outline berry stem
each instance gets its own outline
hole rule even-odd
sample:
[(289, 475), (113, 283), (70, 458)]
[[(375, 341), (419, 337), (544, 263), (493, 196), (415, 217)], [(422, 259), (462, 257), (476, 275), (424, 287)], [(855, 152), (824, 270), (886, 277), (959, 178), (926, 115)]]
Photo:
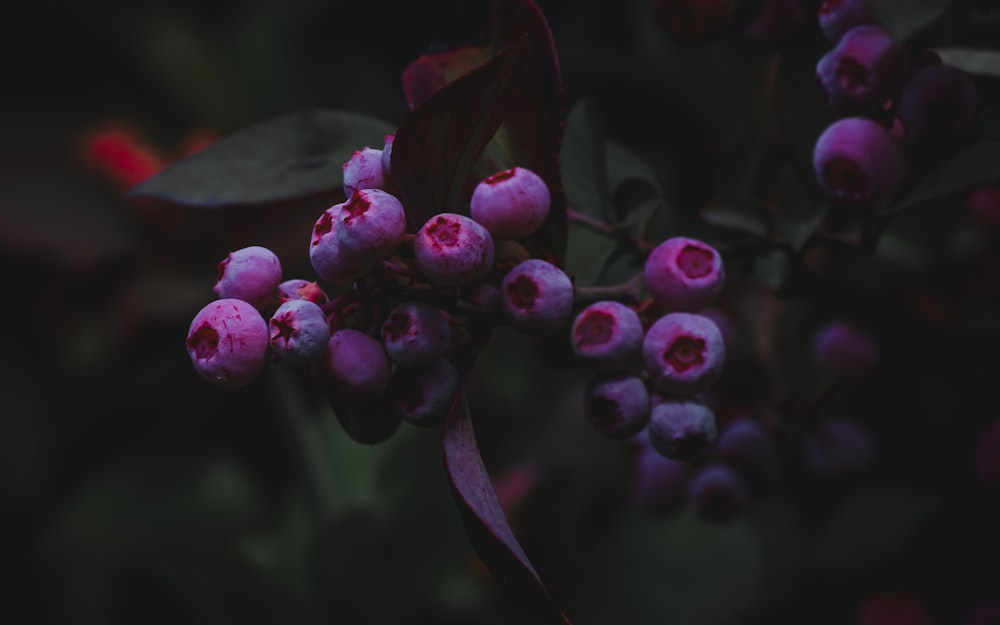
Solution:
[(621, 284), (605, 286), (582, 287), (574, 286), (574, 304), (584, 304), (604, 300), (628, 300), (634, 303), (639, 303), (644, 285), (644, 275), (640, 272)]
[(632, 233), (623, 231), (618, 227), (608, 222), (596, 219), (568, 207), (567, 212), (567, 218), (570, 223), (575, 223), (599, 233), (611, 236), (623, 235), (628, 239), (643, 256), (649, 253), (655, 246), (650, 243), (643, 237), (638, 236)]

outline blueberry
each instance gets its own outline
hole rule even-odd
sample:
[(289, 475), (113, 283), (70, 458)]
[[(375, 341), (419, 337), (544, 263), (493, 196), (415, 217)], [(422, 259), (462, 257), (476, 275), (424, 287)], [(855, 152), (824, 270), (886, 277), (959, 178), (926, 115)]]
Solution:
[(460, 381), (459, 373), (447, 359), (440, 358), (429, 367), (418, 369), (397, 367), (392, 374), (389, 385), (388, 394), (393, 405), (403, 420), (418, 426), (432, 426), (441, 424), (447, 416), (454, 400)]
[(542, 335), (552, 333), (569, 320), (572, 311), (573, 299), (573, 286), (567, 275), (555, 265), (540, 259), (529, 259), (518, 264), (504, 277), (500, 285), (501, 297), (501, 308), (513, 328), (530, 335)]
[(355, 191), (366, 189), (385, 189), (385, 183), (383, 169), (383, 150), (366, 147), (359, 151), (355, 151), (347, 162), (343, 164), (343, 188), (345, 197), (350, 198)]
[(517, 239), (526, 237), (538, 229), (548, 216), (551, 200), (549, 189), (544, 180), (531, 170), (521, 167), (515, 167), (494, 174), (479, 182), (472, 193), (470, 209), (471, 217), (486, 228), (495, 239)]
[(616, 301), (600, 301), (589, 305), (576, 316), (571, 329), (570, 337), (574, 352), (582, 363), (598, 369), (628, 369), (640, 361), (644, 332), (638, 314), (632, 309)]
[(453, 213), (441, 213), (430, 218), (418, 231), (414, 240), (414, 251), (419, 270), (433, 283), (448, 286), (456, 286), (477, 281), (485, 277), (494, 264), (495, 250), (493, 239), (487, 230), (469, 217)]
[(684, 399), (667, 399), (652, 409), (647, 430), (650, 442), (661, 455), (679, 461), (690, 462), (706, 455), (715, 441), (717, 433), (714, 413), (702, 403)]
[(218, 278), (213, 290), (222, 299), (236, 298), (247, 302), (260, 310), (267, 310), (276, 303), (278, 287), (281, 281), (281, 265), (277, 256), (269, 249), (259, 246), (251, 246), (234, 251), (218, 264)]
[(642, 512), (655, 515), (666, 514), (677, 510), (686, 499), (687, 489), (692, 471), (689, 463), (670, 459), (659, 453), (651, 444), (647, 433), (644, 429), (630, 439), (632, 455), (632, 477), (630, 494), (633, 504)]
[(593, 377), (585, 390), (585, 413), (592, 426), (601, 434), (610, 438), (625, 438), (630, 437), (646, 426), (650, 415), (650, 402), (647, 390), (643, 382), (638, 376), (621, 373), (602, 373)]
[(721, 523), (731, 521), (743, 512), (749, 500), (749, 493), (741, 476), (728, 466), (721, 464), (709, 464), (697, 470), (691, 479), (689, 486), (689, 496), (698, 517), (705, 521)]
[(343, 205), (338, 217), (337, 234), (342, 252), (367, 265), (372, 265), (394, 253), (402, 241), (406, 226), (406, 214), (402, 205), (396, 197), (384, 191), (376, 189), (366, 189), (354, 192)]
[(821, 368), (839, 377), (846, 379), (859, 379), (870, 375), (874, 369), (879, 357), (879, 347), (869, 335), (850, 323), (838, 320), (824, 325), (814, 338), (813, 348), (814, 359)]
[(873, 23), (874, 19), (867, 4), (867, 0), (824, 0), (818, 11), (818, 20), (819, 26), (824, 35), (830, 42), (835, 43), (849, 30), (860, 25)]
[(724, 285), (725, 273), (721, 256), (713, 247), (697, 240), (685, 237), (675, 237), (658, 244), (647, 258), (644, 267), (645, 284), (650, 294), (659, 305), (667, 310), (692, 312), (708, 306), (719, 296)]
[(317, 275), (324, 281), (336, 286), (346, 286), (367, 273), (373, 266), (372, 260), (356, 257), (342, 246), (339, 235), (339, 224), (344, 204), (340, 203), (327, 208), (314, 225), (309, 248), (309, 256), (311, 264)]
[(282, 282), (278, 287), (278, 298), (281, 303), (298, 299), (310, 301), (321, 306), (327, 303), (329, 299), (325, 292), (318, 285), (315, 281), (309, 281), (302, 279), (292, 279)]
[(386, 391), (390, 377), (391, 365), (382, 343), (360, 331), (352, 329), (341, 329), (332, 333), (327, 344), (327, 350), (315, 361), (321, 381), (325, 383), (332, 401), (351, 404), (362, 404), (376, 399)]
[(330, 326), (325, 314), (318, 305), (308, 300), (297, 299), (287, 301), (279, 306), (271, 318), (269, 324), (271, 350), (280, 357), (295, 364), (302, 364), (321, 354), (326, 349), (330, 334)]
[(451, 333), (448, 320), (441, 310), (428, 304), (417, 302), (404, 302), (399, 304), (390, 312), (381, 328), (381, 333), (389, 358), (398, 365), (405, 367), (417, 367), (430, 365), (445, 355), (451, 341)]
[(907, 66), (907, 55), (904, 47), (879, 26), (867, 24), (857, 26), (846, 32), (833, 49), (829, 62), (833, 80), (829, 85), (824, 82), (828, 89), (838, 90), (845, 103), (849, 103), (852, 108), (879, 104), (893, 94), (902, 84)]
[(769, 488), (776, 475), (778, 463), (771, 434), (755, 419), (748, 417), (742, 417), (729, 422), (720, 431), (714, 447), (714, 454), (718, 460), (737, 471), (745, 481), (751, 493), (763, 493)]
[(915, 72), (904, 86), (900, 97), (899, 116), (910, 138), (914, 140), (933, 139), (955, 134), (966, 127), (972, 119), (976, 104), (976, 89), (970, 77), (964, 71), (949, 65), (931, 65)]
[(832, 196), (847, 204), (857, 206), (868, 206), (882, 201), (889, 197), (902, 180), (904, 168), (902, 153), (886, 129), (867, 118), (849, 117), (838, 120), (825, 129), (816, 142), (813, 157), (814, 169), (821, 187)]
[(678, 312), (665, 315), (659, 319), (647, 330), (643, 344), (643, 354), (646, 370), (653, 384), (658, 390), (679, 395), (692, 395), (705, 391), (717, 382), (721, 375), (726, 353), (721, 331), (712, 320), (702, 315)]
[(203, 307), (196, 315), (190, 325), (186, 341), (187, 350), (196, 371), (204, 379), (213, 385), (223, 388), (236, 388), (250, 383), (262, 372), (266, 363), (268, 344), (268, 325), (258, 310), (242, 299), (227, 298), (214, 301)]
[(816, 426), (807, 436), (803, 450), (807, 466), (820, 477), (831, 478), (848, 475), (860, 472), (871, 463), (874, 453), (874, 444), (868, 432), (855, 422), (840, 418), (828, 418)]

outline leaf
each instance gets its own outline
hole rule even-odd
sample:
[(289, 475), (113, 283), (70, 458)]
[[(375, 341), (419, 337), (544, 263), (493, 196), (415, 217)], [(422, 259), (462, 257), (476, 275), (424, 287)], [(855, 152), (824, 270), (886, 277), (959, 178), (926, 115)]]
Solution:
[(876, 20), (898, 41), (904, 41), (924, 30), (945, 13), (955, 0), (869, 0), (868, 4)]
[(735, 199), (720, 199), (707, 204), (701, 211), (700, 215), (703, 221), (716, 226), (754, 235), (760, 237), (767, 237), (769, 230), (769, 217), (764, 207), (758, 203), (748, 199), (733, 198)]
[(597, 219), (606, 219), (610, 217), (611, 193), (607, 172), (605, 138), (596, 104), (591, 99), (583, 99), (574, 106), (567, 117), (565, 134), (561, 148), (562, 177), (568, 200), (574, 209)]
[(1000, 50), (961, 48), (940, 48), (934, 50), (941, 58), (943, 64), (955, 66), (970, 74), (996, 77), (1000, 77)]
[(773, 218), (776, 232), (796, 250), (800, 250), (810, 238), (822, 225), (827, 213), (827, 206), (818, 196), (816, 184), (803, 184), (803, 175), (810, 175), (810, 182), (814, 182), (811, 169), (805, 174), (791, 166), (784, 169), (778, 176), (777, 203)]
[(494, 40), (498, 51), (490, 60), (444, 86), (410, 113), (397, 130), (393, 147), (391, 169), (412, 230), (417, 229), (430, 217), (441, 212), (468, 213), (468, 203), (476, 182), (476, 164), (498, 131), (502, 130), (502, 142), (508, 146), (508, 164), (529, 168), (546, 181), (552, 198), (549, 219), (529, 238), (560, 264), (565, 252), (567, 226), (565, 197), (559, 171), (559, 147), (562, 139), (563, 113), (561, 79), (550, 30), (540, 10), (531, 0), (495, 0), (493, 7)]
[(429, 52), (422, 55), (405, 68), (402, 77), (403, 88), (406, 99), (411, 110), (427, 100), (443, 87), (457, 78), (488, 61), (492, 53), (486, 46), (461, 46), (450, 50), (437, 52)]
[(920, 524), (932, 511), (936, 502), (933, 496), (927, 493), (897, 486), (881, 485), (871, 485), (862, 490), (844, 503), (835, 515), (822, 530), (815, 547), (813, 567), (821, 572), (842, 572), (849, 569), (868, 566), (893, 555), (904, 548)]
[(526, 615), (542, 622), (567, 625), (571, 622), (557, 607), (509, 526), (481, 457), (464, 393), (461, 391), (444, 426), (443, 436), (444, 460), (457, 505), (473, 548), (512, 604)]
[(942, 161), (940, 165), (920, 175), (913, 186), (906, 190), (904, 195), (891, 203), (887, 210), (893, 212), (955, 193), (977, 185), (1000, 179), (1000, 140), (986, 139), (977, 141), (958, 150)]
[(383, 147), (385, 135), (394, 131), (390, 124), (361, 114), (335, 110), (314, 110), (295, 113), (246, 128), (226, 137), (204, 150), (180, 161), (131, 190), (129, 196), (157, 198), (184, 205), (207, 208), (216, 208), (234, 205), (265, 203), (293, 199), (335, 189), (342, 185), (342, 166), (355, 151), (367, 146)]

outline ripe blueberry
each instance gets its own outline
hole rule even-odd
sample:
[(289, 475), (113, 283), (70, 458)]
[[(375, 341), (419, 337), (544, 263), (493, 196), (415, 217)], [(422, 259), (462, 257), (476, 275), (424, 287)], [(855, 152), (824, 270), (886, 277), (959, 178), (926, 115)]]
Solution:
[(448, 286), (455, 286), (476, 281), (484, 277), (494, 265), (495, 251), (493, 239), (487, 230), (469, 217), (453, 213), (441, 213), (430, 218), (418, 231), (414, 240), (414, 251), (419, 270), (433, 283)]
[(859, 25), (846, 32), (832, 51), (831, 65), (833, 78), (844, 99), (854, 105), (866, 106), (880, 103), (895, 92), (904, 79), (907, 60), (905, 49), (880, 27), (873, 25)]
[(667, 310), (692, 312), (705, 307), (718, 297), (724, 285), (725, 273), (721, 256), (713, 247), (700, 241), (685, 237), (674, 237), (664, 241), (655, 247), (646, 260), (644, 268), (646, 287), (656, 302)]
[(717, 435), (716, 423), (714, 413), (702, 403), (685, 399), (667, 399), (652, 409), (647, 429), (650, 443), (661, 455), (679, 461), (690, 462), (707, 454), (715, 440)]
[(878, 361), (879, 351), (877, 344), (870, 336), (853, 325), (843, 321), (834, 321), (822, 327), (815, 337), (813, 345), (813, 352), (816, 363), (825, 370), (839, 377), (847, 379), (859, 379), (870, 375)]
[(603, 373), (592, 378), (585, 391), (585, 413), (592, 426), (602, 435), (612, 438), (625, 438), (634, 435), (645, 426), (649, 419), (650, 411), (649, 395), (643, 382), (638, 376), (620, 373), (609, 374)]
[(954, 134), (963, 129), (972, 119), (976, 104), (977, 92), (971, 79), (964, 71), (949, 65), (931, 65), (915, 72), (905, 84), (900, 97), (899, 116), (910, 138), (917, 140), (928, 138), (938, 138)]
[(777, 469), (777, 459), (771, 436), (757, 420), (747, 417), (735, 419), (724, 426), (719, 433), (714, 450), (715, 456), (718, 460), (736, 470), (743, 478), (752, 493), (764, 492), (773, 480)]
[(367, 189), (383, 189), (385, 185), (382, 162), (383, 154), (382, 150), (366, 147), (359, 151), (355, 151), (347, 162), (343, 164), (343, 188), (345, 197), (350, 198), (355, 191)]
[(372, 401), (382, 395), (387, 390), (391, 369), (391, 365), (382, 343), (357, 330), (351, 329), (341, 329), (331, 334), (327, 346), (327, 350), (316, 361), (320, 379), (328, 386), (328, 394), (332, 401), (350, 404), (360, 404)]
[(321, 306), (325, 304), (329, 301), (328, 297), (315, 281), (311, 282), (303, 279), (291, 279), (283, 282), (278, 286), (278, 297), (281, 304), (290, 300), (306, 300)]
[(678, 509), (685, 500), (689, 481), (692, 472), (690, 464), (665, 457), (652, 447), (647, 433), (644, 429), (630, 439), (632, 456), (632, 477), (630, 494), (633, 504), (641, 511), (648, 514), (667, 514)]
[(234, 298), (244, 300), (262, 311), (269, 308), (277, 301), (277, 290), (281, 280), (281, 266), (278, 257), (269, 249), (259, 246), (251, 246), (232, 252), (218, 264), (218, 278), (213, 290), (222, 299)]
[(388, 395), (393, 405), (403, 420), (418, 426), (431, 426), (441, 424), (447, 416), (459, 386), (459, 373), (447, 359), (439, 358), (429, 367), (418, 369), (398, 367), (393, 371), (388, 388)]
[(706, 390), (718, 381), (721, 375), (726, 353), (722, 336), (718, 327), (710, 318), (690, 313), (669, 313), (656, 321), (646, 333), (643, 344), (643, 354), (646, 370), (656, 388), (665, 392), (680, 395), (693, 395)]
[(545, 181), (531, 170), (521, 167), (516, 167), (493, 174), (479, 182), (472, 193), (470, 209), (471, 217), (486, 228), (497, 239), (517, 239), (526, 237), (538, 229), (548, 216), (551, 200), (550, 193)]
[(302, 364), (322, 353), (327, 346), (330, 335), (330, 326), (325, 314), (317, 304), (303, 299), (288, 300), (280, 305), (269, 321), (270, 345), (273, 352), (280, 357), (295, 364)]
[(226, 298), (211, 302), (202, 308), (191, 322), (186, 341), (187, 350), (196, 371), (206, 381), (221, 388), (235, 388), (248, 384), (261, 373), (266, 363), (268, 344), (268, 326), (260, 312), (249, 303), (240, 299)]
[(365, 189), (354, 192), (343, 205), (338, 217), (337, 233), (342, 253), (357, 259), (359, 263), (371, 265), (389, 256), (397, 249), (403, 238), (406, 227), (406, 214), (402, 205), (396, 197), (380, 189)]
[(571, 343), (574, 351), (580, 361), (592, 367), (602, 369), (625, 369), (639, 362), (644, 334), (641, 322), (636, 312), (627, 306), (618, 302), (609, 300), (596, 302), (587, 306), (576, 316), (571, 329)]
[(312, 267), (321, 279), (336, 286), (344, 286), (358, 279), (372, 268), (372, 261), (355, 257), (341, 245), (339, 234), (340, 219), (344, 204), (340, 203), (327, 208), (314, 225), (309, 248), (309, 256)]
[(517, 264), (501, 281), (501, 308), (513, 328), (530, 335), (542, 335), (552, 333), (568, 320), (572, 312), (573, 298), (573, 286), (567, 275), (555, 265), (540, 259), (530, 259)]
[(420, 367), (432, 364), (446, 354), (451, 338), (451, 332), (447, 318), (441, 310), (431, 305), (419, 302), (404, 302), (399, 304), (390, 312), (381, 328), (381, 333), (387, 354), (392, 361), (403, 367)]
[(875, 122), (862, 117), (849, 117), (838, 120), (826, 128), (816, 142), (813, 157), (814, 169), (820, 185), (826, 192), (847, 204), (855, 206), (866, 206), (880, 202), (890, 196), (902, 179), (904, 163), (901, 151), (886, 129)]
[(746, 486), (739, 474), (724, 464), (709, 464), (697, 470), (690, 480), (689, 495), (697, 515), (703, 520), (711, 522), (727, 522), (738, 516), (745, 508), (749, 499), (749, 494)]

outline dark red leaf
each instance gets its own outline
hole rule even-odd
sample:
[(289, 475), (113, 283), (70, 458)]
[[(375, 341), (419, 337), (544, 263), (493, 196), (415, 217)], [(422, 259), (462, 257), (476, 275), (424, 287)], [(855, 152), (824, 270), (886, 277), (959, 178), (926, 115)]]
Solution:
[(569, 625), (570, 621), (558, 608), (510, 528), (480, 455), (464, 392), (460, 393), (444, 426), (443, 436), (444, 458), (454, 496), (473, 549), (490, 572), (510, 602), (525, 615), (544, 623)]
[[(493, 37), (490, 45), (422, 56), (404, 72), (403, 83), (409, 101), (419, 103), (397, 130), (392, 155), (392, 172), (402, 201), (407, 210), (411, 229), (419, 228), (429, 217), (442, 212), (468, 213), (468, 203), (475, 184), (483, 177), (501, 169), (515, 165), (532, 169), (547, 182), (553, 199), (548, 220), (529, 240), (554, 262), (562, 263), (567, 235), (566, 202), (562, 187), (558, 157), (563, 130), (564, 110), (560, 72), (551, 33), (539, 8), (530, 0), (495, 0), (493, 6)], [(478, 58), (490, 59), (476, 66)]]

